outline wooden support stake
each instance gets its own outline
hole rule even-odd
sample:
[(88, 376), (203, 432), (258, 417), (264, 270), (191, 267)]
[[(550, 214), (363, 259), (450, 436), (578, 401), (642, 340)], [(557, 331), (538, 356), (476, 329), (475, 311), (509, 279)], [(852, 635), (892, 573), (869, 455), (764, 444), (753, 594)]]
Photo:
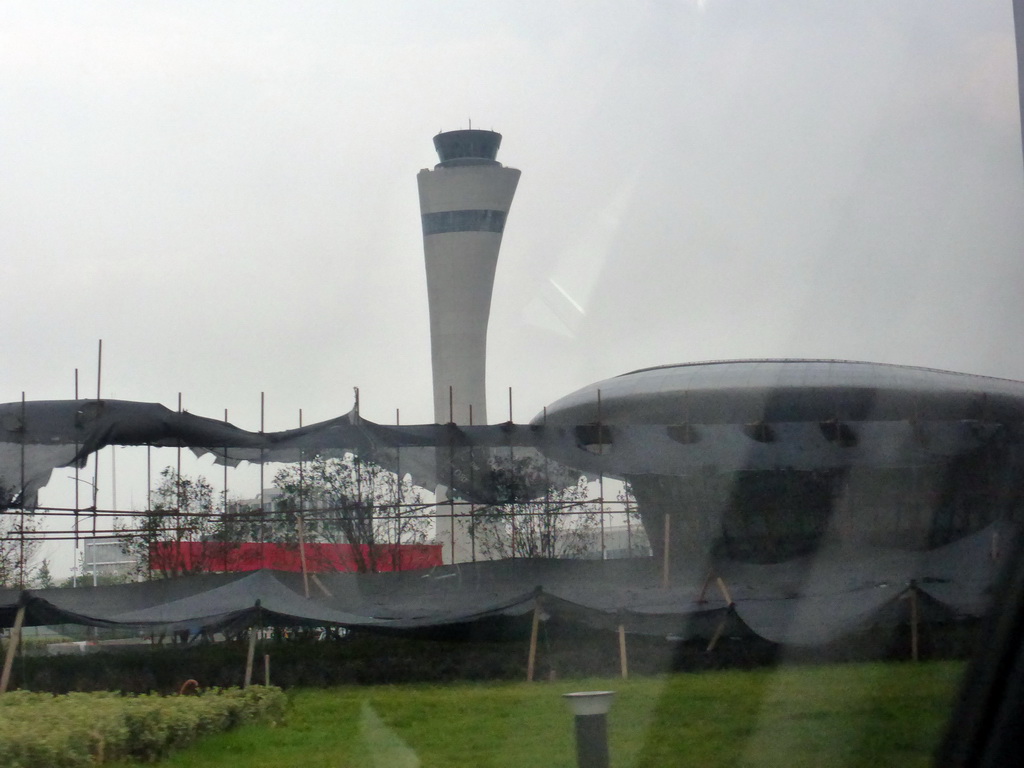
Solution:
[(309, 579), (306, 556), (304, 533), (304, 515), (300, 512), (297, 517), (297, 529), (299, 544), (300, 559), (303, 578), (305, 598), (310, 599)]
[(620, 623), (618, 627), (618, 634), (621, 676), (624, 679), (628, 679), (628, 662), (626, 640), (624, 624)]
[(729, 606), (733, 605), (733, 602), (731, 598), (731, 595), (726, 585), (721, 577), (716, 577), (716, 582), (722, 594), (724, 599)]
[(23, 604), (18, 607), (13, 628), (12, 628), (10, 640), (5, 657), (2, 673), (0, 676), (0, 694), (6, 693), (9, 685), (14, 659), (21, 637), (22, 628), (25, 614), (25, 605)]
[(699, 595), (696, 602), (701, 604), (706, 603), (706, 592), (711, 580), (714, 576), (714, 571), (710, 569), (702, 584)]
[(316, 586), (323, 592), (326, 597), (331, 598), (334, 596), (330, 591), (322, 582), (318, 577), (319, 576), (315, 573), (310, 574), (311, 578)]
[(669, 584), (670, 554), (669, 542), (670, 538), (670, 518), (667, 511), (664, 516), (663, 545), (663, 563), (662, 584), (663, 588), (667, 588)]
[(243, 688), (247, 688), (251, 685), (253, 670), (257, 633), (259, 628), (255, 623), (250, 629), (248, 648)]
[(533, 613), (528, 659), (527, 676), (527, 682), (533, 682), (535, 674), (535, 667), (540, 618), (541, 603), (538, 597), (535, 602), (535, 607)]
[(265, 653), (264, 658), (264, 685), (270, 687), (270, 655)]
[(717, 628), (706, 649), (707, 653), (713, 651), (724, 632), (728, 619), (728, 615), (725, 615), (722, 619)]
[(916, 662), (919, 660), (919, 622), (918, 607), (917, 590), (916, 586), (912, 586), (909, 597), (911, 613), (911, 650), (912, 660)]

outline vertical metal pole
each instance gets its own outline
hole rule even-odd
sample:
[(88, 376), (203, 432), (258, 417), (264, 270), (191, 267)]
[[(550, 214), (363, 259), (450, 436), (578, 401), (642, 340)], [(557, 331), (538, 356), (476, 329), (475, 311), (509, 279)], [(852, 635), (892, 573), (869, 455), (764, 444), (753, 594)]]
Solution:
[[(177, 495), (177, 503), (179, 514), (181, 506), (181, 466), (182, 448), (181, 441), (179, 438), (176, 450)], [(182, 393), (178, 392), (177, 411), (180, 414), (183, 410), (183, 404)]]
[[(221, 516), (221, 535), (225, 540), (220, 543), (223, 551), (224, 565), (224, 570), (228, 571), (228, 554), (231, 542), (227, 540), (229, 533), (233, 539), (237, 533), (235, 525), (228, 525), (228, 465), (229, 455), (228, 446), (225, 444), (224, 453), (223, 482), (223, 494)], [(228, 409), (224, 408), (224, 420), (225, 424), (229, 424)]]
[[(475, 504), (471, 500), (469, 511), (469, 534), (471, 550), (471, 562), (476, 562), (476, 552), (475, 541), (476, 537), (475, 516), (476, 512), (475, 508)], [(471, 487), (475, 487), (475, 451), (471, 443), (469, 460), (470, 480)], [(473, 427), (474, 423), (473, 404), (470, 402), (468, 412), (469, 426)]]
[(25, 495), (25, 462), (27, 429), (26, 418), (26, 401), (25, 392), (21, 392), (21, 400), (20, 433), (21, 437), (20, 454), (20, 490), (19, 495), (20, 505), (20, 525), (19, 536), (20, 540), (19, 559), (19, 585), (23, 590), (25, 586), (25, 513), (26, 500)]
[[(511, 385), (508, 389), (508, 401), (509, 409), (508, 413), (510, 426), (514, 425), (513, 416), (513, 393)], [(513, 429), (509, 429), (509, 452), (510, 466), (514, 467)]]
[(103, 343), (102, 339), (98, 339), (98, 351), (97, 374), (97, 393), (96, 398), (97, 400), (101, 399), (102, 362)]
[(271, 683), (270, 682), (270, 654), (264, 654), (264, 685), (269, 687)]
[[(80, 450), (80, 445), (76, 440), (75, 447), (76, 460), (74, 470), (75, 489), (74, 494), (75, 501), (74, 526), (74, 552), (73, 575), (73, 586), (77, 586), (77, 570), (79, 539), (79, 529), (80, 521), (79, 517), (80, 507), (79, 484), (80, 486), (80, 469), (77, 457)], [(74, 376), (74, 397), (76, 401), (79, 399), (79, 371), (75, 367)]]
[(310, 595), (304, 533), (304, 517), (301, 508), (297, 520), (297, 529), (299, 541), (300, 562), (303, 576), (304, 592), (306, 598), (309, 599)]
[[(97, 535), (98, 486), (99, 464), (99, 451), (97, 450), (94, 454), (93, 504), (92, 502), (93, 522), (93, 538)], [(103, 344), (102, 339), (98, 339), (98, 344), (97, 367), (97, 380), (96, 397), (97, 403), (101, 398), (102, 366), (102, 358)]]
[[(518, 528), (516, 519), (516, 515), (519, 508), (519, 502), (515, 501), (509, 501), (512, 508), (512, 514), (510, 515), (511, 543), (510, 549), (511, 559), (516, 559), (517, 553), (517, 542)], [(510, 477), (510, 482), (514, 482), (514, 465), (510, 465), (509, 473)]]
[[(176, 451), (176, 529), (174, 534), (179, 543), (179, 550), (176, 554), (175, 559), (175, 565), (180, 565), (181, 570), (185, 571), (185, 561), (180, 546), (183, 530), (182, 532), (183, 519), (182, 514), (183, 488), (181, 468), (182, 460), (182, 448), (181, 441), (179, 438)], [(183, 409), (182, 393), (178, 392), (178, 414), (182, 413)]]
[[(601, 559), (604, 560), (606, 555), (605, 532), (604, 507), (603, 474), (603, 468), (599, 476), (599, 499)], [(602, 394), (600, 388), (597, 391), (597, 410), (598, 422), (597, 426), (598, 444), (598, 453), (603, 456), (603, 424), (602, 401)]]
[(115, 512), (118, 508), (117, 503), (116, 466), (116, 452), (117, 446), (111, 445), (111, 507)]
[[(449, 441), (449, 481), (447, 492), (449, 507), (450, 544), (451, 562), (453, 565), (456, 561), (456, 539), (455, 530), (456, 524), (454, 502), (452, 487), (454, 483), (454, 444)], [(450, 384), (449, 389), (449, 423), (454, 423), (453, 402), (453, 388)]]
[[(517, 536), (518, 536), (516, 515), (519, 509), (519, 502), (512, 500), (512, 514), (510, 518), (511, 526), (511, 555), (514, 560), (517, 555)], [(512, 431), (510, 428), (509, 433), (509, 474), (511, 487), (514, 488), (516, 479), (515, 474), (516, 470), (514, 458), (514, 451), (513, 444)], [(512, 389), (510, 385), (508, 389), (509, 421), (510, 427), (513, 421)], [(530, 530), (529, 519), (524, 521), (528, 532)], [(531, 551), (528, 542), (525, 547), (527, 555)]]
[(627, 552), (629, 557), (632, 557), (633, 553), (632, 537), (631, 516), (631, 510), (629, 500), (629, 494), (626, 485), (623, 488), (623, 499), (626, 522), (627, 534)]
[[(300, 483), (299, 508), (299, 512), (297, 518), (297, 531), (298, 535), (300, 560), (303, 577), (304, 591), (305, 596), (308, 600), (310, 595), (305, 543), (304, 518), (305, 499), (306, 489), (304, 478), (304, 465), (303, 454), (300, 449), (299, 462)], [(299, 428), (303, 427), (302, 408), (299, 411)]]
[[(366, 550), (363, 561), (370, 572), (376, 572), (378, 568), (377, 562), (376, 539), (374, 527), (374, 517), (376, 512), (375, 498), (371, 488), (369, 507), (371, 507), (369, 515), (369, 529), (364, 534)], [(353, 458), (356, 484), (356, 501), (360, 517), (366, 513), (363, 500), (362, 464), (360, 456), (356, 453)], [(354, 547), (363, 547), (363, 543), (349, 542)]]
[[(259, 543), (260, 561), (260, 568), (265, 568), (265, 546), (266, 534), (265, 530), (266, 518), (265, 485), (264, 477), (265, 467), (265, 452), (261, 442), (259, 479), (260, 481), (260, 539)], [(265, 431), (265, 392), (260, 392), (260, 435), (262, 436)]]
[[(403, 528), (403, 513), (404, 509), (403, 490), (404, 477), (401, 471), (401, 448), (399, 444), (396, 448), (396, 500), (394, 524), (395, 530), (393, 555), (392, 560), (393, 568), (402, 569), (401, 551)], [(396, 427), (400, 425), (400, 411), (396, 407)]]
[[(147, 445), (146, 459), (147, 473), (147, 484), (146, 505), (147, 517), (152, 516), (152, 489), (151, 452), (152, 446)], [(147, 575), (147, 579), (152, 579), (152, 562), (148, 551), (146, 554)]]
[[(546, 452), (543, 452), (545, 484), (544, 513), (544, 519), (554, 524), (556, 521), (552, 519), (551, 500), (550, 493), (551, 489), (550, 470), (550, 461)], [(546, 426), (547, 411), (545, 405), (543, 413), (544, 425)], [(553, 514), (562, 514), (563, 510), (560, 509)], [(553, 550), (550, 556), (554, 556)]]
[(451, 559), (453, 565), (456, 561), (456, 542), (455, 527), (456, 525), (454, 499), (450, 485), (448, 490), (450, 533)]

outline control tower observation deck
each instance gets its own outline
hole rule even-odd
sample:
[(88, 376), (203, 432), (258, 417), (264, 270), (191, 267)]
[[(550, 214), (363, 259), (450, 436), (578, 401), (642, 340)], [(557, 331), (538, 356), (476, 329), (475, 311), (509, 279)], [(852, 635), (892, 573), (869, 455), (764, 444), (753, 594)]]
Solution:
[(418, 182), (430, 318), (434, 404), (434, 416), (436, 423), (487, 424), (486, 399), (486, 338), (493, 284), (500, 246), (508, 214), (521, 172), (501, 165), (496, 159), (502, 136), (497, 132), (471, 129), (438, 133), (433, 139), (440, 161), (433, 170), (425, 169), (418, 173)]

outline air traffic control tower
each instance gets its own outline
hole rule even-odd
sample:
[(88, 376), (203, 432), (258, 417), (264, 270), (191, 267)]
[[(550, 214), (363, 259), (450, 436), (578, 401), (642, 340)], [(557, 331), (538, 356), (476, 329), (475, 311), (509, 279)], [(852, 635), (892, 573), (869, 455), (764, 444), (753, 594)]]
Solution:
[[(433, 139), (440, 161), (433, 170), (420, 170), (418, 178), (430, 318), (435, 423), (487, 424), (485, 375), (487, 330), (494, 277), (505, 224), (521, 171), (504, 167), (495, 160), (502, 136), (497, 132), (471, 129), (438, 133)], [(460, 550), (465, 536), (451, 530), (449, 518), (438, 517), (438, 539), (445, 543), (446, 562), (455, 562), (469, 558)]]

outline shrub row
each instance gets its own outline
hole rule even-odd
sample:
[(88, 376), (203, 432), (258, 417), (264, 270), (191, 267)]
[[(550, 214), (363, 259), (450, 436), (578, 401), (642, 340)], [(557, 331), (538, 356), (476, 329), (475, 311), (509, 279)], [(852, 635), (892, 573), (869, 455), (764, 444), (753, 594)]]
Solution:
[(125, 758), (145, 762), (156, 761), (206, 735), (253, 722), (278, 723), (284, 715), (285, 697), (281, 689), (255, 686), (246, 689), (211, 689), (195, 696), (122, 695), (115, 693), (74, 693), (63, 695), (16, 691), (0, 695), (0, 764), (6, 768), (73, 768), (96, 765)]
[[(271, 682), (286, 689), (294, 687), (324, 687), (349, 684), (436, 683), (465, 680), (523, 680), (527, 666), (528, 632), (512, 639), (468, 636), (456, 639), (370, 635), (355, 632), (341, 638), (321, 639), (300, 633), (258, 641), (255, 679), (263, 683), (263, 653), (271, 656)], [(14, 667), (14, 683), (22, 688), (55, 693), (115, 689), (126, 692), (176, 692), (186, 678), (194, 678), (206, 686), (234, 687), (242, 684), (247, 642), (242, 638), (213, 644), (146, 646), (112, 646), (97, 652), (81, 655), (20, 657)], [(766, 666), (779, 662), (783, 649), (765, 640), (726, 632), (712, 652), (707, 652), (707, 640), (672, 641), (662, 637), (628, 637), (629, 671), (639, 674)], [(537, 658), (538, 679), (613, 675), (619, 672), (618, 639), (614, 632), (592, 630), (550, 622), (542, 623)], [(909, 627), (872, 629), (825, 647), (808, 649), (785, 648), (785, 659), (793, 661), (861, 661), (909, 658), (910, 648)], [(921, 625), (918, 640), (922, 659), (969, 658), (978, 636), (978, 622), (963, 622), (955, 625)]]

